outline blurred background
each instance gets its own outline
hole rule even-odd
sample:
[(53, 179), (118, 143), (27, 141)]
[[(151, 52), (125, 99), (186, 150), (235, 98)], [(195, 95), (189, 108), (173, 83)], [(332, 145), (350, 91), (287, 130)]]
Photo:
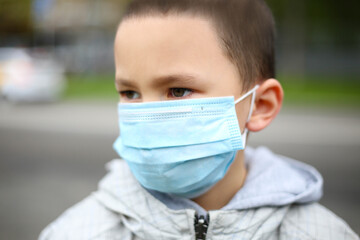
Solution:
[[(97, 183), (105, 173), (104, 164), (117, 156), (112, 149), (112, 143), (118, 134), (116, 110), (117, 94), (114, 87), (113, 40), (116, 28), (127, 1), (120, 0), (0, 0), (0, 239), (36, 239), (41, 230), (66, 209), (96, 190)], [(263, 132), (250, 135), (249, 144), (253, 146), (266, 145), (276, 152), (311, 164), (321, 172), (325, 180), (324, 197), (320, 202), (346, 220), (356, 232), (360, 233), (360, 81), (360, 2), (354, 0), (343, 2), (332, 0), (267, 0), (276, 18), (278, 34), (277, 39), (277, 62), (278, 78), (285, 88), (285, 102), (283, 110), (273, 124)]]

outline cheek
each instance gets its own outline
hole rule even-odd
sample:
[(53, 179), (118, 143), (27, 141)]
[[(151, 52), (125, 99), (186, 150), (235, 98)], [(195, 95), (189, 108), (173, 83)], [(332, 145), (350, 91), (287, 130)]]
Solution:
[(248, 119), (248, 115), (250, 110), (250, 98), (248, 98), (237, 104), (236, 105), (235, 107), (239, 124), (240, 128), (241, 131), (243, 132), (245, 128), (247, 119)]

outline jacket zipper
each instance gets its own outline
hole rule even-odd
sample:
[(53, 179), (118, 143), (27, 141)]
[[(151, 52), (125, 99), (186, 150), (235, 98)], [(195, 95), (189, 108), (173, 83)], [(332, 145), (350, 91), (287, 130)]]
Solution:
[(195, 239), (198, 240), (206, 240), (206, 236), (208, 228), (209, 222), (209, 217), (208, 213), (206, 216), (201, 215), (199, 216), (196, 212), (195, 214), (195, 219), (194, 223), (195, 233)]

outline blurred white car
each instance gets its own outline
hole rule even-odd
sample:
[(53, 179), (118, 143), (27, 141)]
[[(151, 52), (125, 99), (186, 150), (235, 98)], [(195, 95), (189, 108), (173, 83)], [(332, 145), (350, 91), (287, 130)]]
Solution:
[(17, 102), (28, 102), (51, 101), (57, 100), (60, 97), (64, 90), (66, 81), (64, 73), (64, 68), (45, 52), (30, 53), (24, 49), (10, 48), (0, 48), (0, 91), (1, 95), (10, 101)]

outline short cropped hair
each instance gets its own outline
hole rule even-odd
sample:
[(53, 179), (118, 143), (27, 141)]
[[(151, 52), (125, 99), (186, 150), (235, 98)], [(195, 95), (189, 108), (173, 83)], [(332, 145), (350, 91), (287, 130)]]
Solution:
[(274, 48), (275, 26), (273, 15), (264, 0), (133, 0), (129, 5), (123, 16), (122, 21), (128, 18), (144, 16), (152, 16), (157, 15), (166, 16), (171, 14), (178, 15), (200, 16), (210, 20), (215, 28), (225, 54), (237, 68), (243, 85), (244, 90), (246, 90), (256, 83), (275, 77), (275, 59)]

